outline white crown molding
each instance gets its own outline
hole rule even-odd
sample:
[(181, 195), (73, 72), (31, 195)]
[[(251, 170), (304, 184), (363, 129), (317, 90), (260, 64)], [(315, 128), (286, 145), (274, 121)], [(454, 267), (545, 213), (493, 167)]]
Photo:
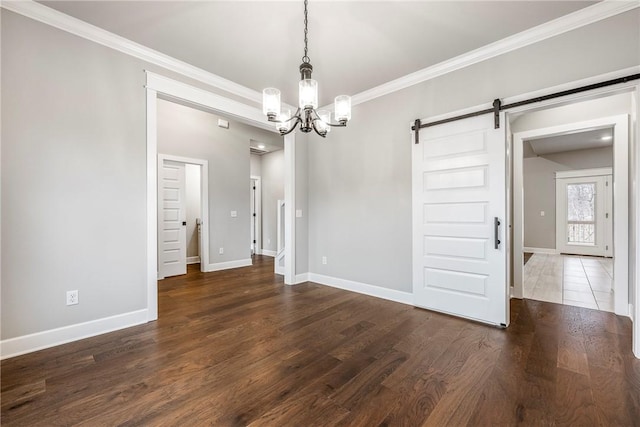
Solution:
[(352, 98), (352, 105), (357, 105), (435, 78), (544, 40), (582, 27), (631, 10), (640, 7), (640, 0), (619, 1), (605, 0), (593, 5), (492, 43), (450, 59), (356, 94)]
[(10, 11), (41, 22), (75, 35), (105, 46), (139, 59), (198, 81), (260, 104), (262, 100), (262, 94), (259, 92), (169, 56), (120, 36), (31, 0), (14, 1), (10, 0), (0, 2), (1, 7)]
[[(593, 5), (450, 59), (364, 91), (352, 96), (352, 105), (360, 104), (498, 56), (564, 33), (640, 7), (640, 0), (605, 0)], [(11, 1), (0, 1), (3, 8), (119, 51), (145, 61), (257, 103), (261, 103), (261, 93), (144, 46), (31, 0)], [(331, 105), (322, 108), (332, 109)]]

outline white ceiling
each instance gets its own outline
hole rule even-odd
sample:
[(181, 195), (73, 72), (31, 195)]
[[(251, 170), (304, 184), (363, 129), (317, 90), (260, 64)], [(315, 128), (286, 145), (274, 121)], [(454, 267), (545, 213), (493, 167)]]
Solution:
[[(319, 81), (321, 104), (329, 104), (337, 94), (355, 94), (591, 5), (593, 1), (332, 1), (311, 0), (309, 7), (309, 55), (314, 68), (314, 78)], [(297, 105), (298, 67), (301, 61), (303, 46), (303, 1), (43, 1), (50, 7), (255, 90), (273, 86), (283, 90), (283, 101)]]
[(608, 147), (613, 145), (613, 128), (604, 128), (602, 129), (593, 129), (548, 137), (527, 141), (529, 147), (525, 149), (525, 157), (539, 156), (563, 152), (588, 149)]

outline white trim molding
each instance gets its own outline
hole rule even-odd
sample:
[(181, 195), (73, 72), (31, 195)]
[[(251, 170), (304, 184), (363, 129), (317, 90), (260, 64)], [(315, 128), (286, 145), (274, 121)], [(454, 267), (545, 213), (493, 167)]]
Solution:
[(561, 171), (555, 171), (555, 179), (578, 178), (585, 177), (602, 176), (613, 175), (613, 171), (612, 168), (596, 168), (592, 169), (584, 169)]
[[(523, 250), (524, 240), (523, 197), (523, 147), (524, 141), (545, 136), (559, 135), (578, 130), (600, 128), (613, 126), (614, 130), (613, 189), (613, 205), (614, 278), (614, 308), (616, 314), (628, 316), (629, 262), (629, 244), (628, 223), (629, 207), (628, 187), (632, 177), (629, 176), (629, 115), (618, 115), (536, 129), (514, 133), (512, 146), (513, 158), (513, 246), (514, 250), (513, 265), (513, 293), (518, 299), (523, 297)], [(565, 103), (569, 100), (564, 99), (555, 99), (556, 103)], [(616, 91), (612, 87), (609, 91)]]
[(527, 247), (523, 247), (523, 253), (546, 254), (558, 254), (557, 250), (553, 248), (543, 248)]
[(197, 264), (201, 262), (200, 257), (201, 256), (193, 256), (191, 257), (187, 257), (187, 264)]
[(352, 105), (360, 104), (464, 68), (559, 35), (594, 23), (631, 10), (640, 7), (640, 1), (603, 1), (521, 32), (444, 61), (362, 92), (352, 96)]
[(275, 257), (277, 253), (276, 251), (271, 250), (261, 249), (261, 254), (264, 256)]
[[(640, 7), (640, 1), (603, 1), (468, 52), (359, 93), (352, 96), (352, 105), (360, 104), (432, 79), (530, 45)], [(257, 103), (261, 103), (261, 93), (202, 69), (147, 47), (31, 0), (13, 1), (0, 2), (2, 8), (38, 21), (174, 72)]]
[(147, 273), (146, 277), (147, 289), (147, 309), (148, 321), (153, 321), (158, 319), (158, 294), (157, 281), (165, 278), (160, 276), (158, 266), (158, 244), (157, 183), (157, 92), (147, 88), (146, 93), (146, 154), (147, 220), (146, 239), (147, 245), (146, 249), (147, 253)]
[(221, 112), (243, 122), (272, 132), (276, 132), (275, 128), (267, 119), (260, 109), (193, 86), (158, 74), (145, 69), (146, 77), (146, 88), (171, 97), (176, 97), (181, 100), (185, 100), (191, 103), (206, 107), (217, 112)]
[[(158, 244), (157, 237), (157, 96), (165, 96), (171, 99), (185, 101), (189, 103), (198, 104), (207, 108), (233, 115), (255, 126), (260, 126), (266, 121), (260, 110), (171, 79), (150, 72), (146, 72), (147, 109), (146, 114), (147, 128), (147, 276), (149, 321), (157, 319), (158, 315), (158, 293), (157, 282), (158, 278), (157, 259)], [(253, 264), (251, 258), (239, 260), (208, 264), (208, 248), (201, 248), (202, 259), (201, 270), (206, 272), (249, 266)], [(287, 243), (291, 252), (295, 254), (294, 216), (290, 216), (285, 219), (285, 231), (288, 237)], [(288, 187), (293, 188), (294, 183), (287, 180), (294, 180), (295, 174), (294, 164), (285, 162), (285, 177), (285, 194)], [(285, 160), (290, 156), (294, 157), (294, 153), (289, 152), (294, 150), (295, 138), (295, 133), (285, 136)], [(285, 258), (285, 269), (290, 268), (294, 263), (295, 256)], [(295, 206), (295, 192), (290, 192), (290, 206)], [(202, 184), (202, 193), (208, 195), (207, 179)], [(208, 219), (203, 215), (203, 223)], [(203, 168), (203, 175), (207, 169)], [(205, 233), (205, 227), (201, 232)], [(189, 160), (195, 159), (182, 158)]]
[(262, 94), (254, 90), (167, 55), (83, 21), (31, 0), (23, 0), (19, 1), (2, 1), (1, 7), (12, 12), (22, 15), (115, 50), (203, 83), (260, 104), (262, 100)]
[(296, 274), (294, 283), (295, 285), (303, 283), (308, 282), (310, 281), (309, 276), (310, 273), (303, 273), (301, 274)]
[(307, 273), (307, 281), (358, 293), (379, 298), (413, 306), (414, 302), (413, 293), (395, 290), (364, 283), (338, 278), (323, 275), (314, 273)]
[(62, 327), (23, 336), (8, 339), (0, 341), (0, 359), (5, 359), (87, 338), (106, 333), (146, 323), (148, 319), (147, 309), (140, 310)]
[(249, 259), (245, 259), (230, 261), (207, 264), (205, 272), (210, 272), (230, 269), (242, 267), (252, 266), (252, 262), (251, 258), (247, 258)]

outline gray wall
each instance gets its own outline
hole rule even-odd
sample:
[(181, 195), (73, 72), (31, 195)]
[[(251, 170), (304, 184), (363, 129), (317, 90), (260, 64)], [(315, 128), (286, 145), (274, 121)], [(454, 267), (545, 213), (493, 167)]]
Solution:
[[(229, 129), (218, 127), (217, 123), (220, 116), (164, 100), (158, 100), (158, 153), (175, 155), (208, 160), (209, 172), (208, 182), (209, 198), (209, 246), (210, 250), (208, 263), (216, 263), (246, 259), (250, 258), (250, 162), (249, 139), (269, 140), (279, 138), (277, 134), (236, 122), (230, 122)], [(231, 211), (237, 211), (237, 217), (231, 217)], [(224, 248), (224, 253), (219, 255), (219, 248)]]
[[(325, 141), (312, 135), (309, 139), (309, 208), (312, 219), (309, 225), (309, 265), (312, 272), (404, 291), (411, 291), (411, 144), (410, 123), (415, 120), (490, 102), (496, 97), (505, 98), (640, 64), (639, 11), (635, 10), (564, 34), (354, 107), (352, 120), (346, 129), (336, 129)], [(328, 265), (320, 264), (323, 255), (328, 257)]]
[[(146, 308), (146, 217), (145, 99), (144, 68), (232, 98), (229, 94), (24, 17), (2, 10), (1, 46), (2, 74), (2, 291), (2, 340)], [(352, 121), (346, 129), (335, 129), (325, 141), (309, 135), (307, 180), (299, 167), (300, 192), (307, 182), (308, 263), (309, 271), (401, 290), (411, 291), (411, 147), (409, 125), (414, 119), (427, 117), (587, 77), (640, 64), (639, 22), (637, 9), (355, 107)], [(80, 305), (65, 307), (65, 290), (79, 289)], [(305, 237), (304, 221), (297, 220), (299, 236)], [(319, 260), (325, 254), (329, 263), (324, 267)], [(247, 185), (249, 168), (247, 159), (245, 174)], [(304, 247), (297, 256), (304, 259)]]
[[(6, 339), (146, 308), (146, 175), (144, 74), (142, 64), (114, 51), (2, 10), (1, 46), (2, 74), (2, 151), (1, 155), (2, 191), (2, 340)], [(79, 290), (79, 305), (65, 306), (66, 290)]]
[[(524, 247), (556, 249), (556, 215), (555, 172), (613, 166), (613, 147), (579, 150), (536, 157), (525, 158), (523, 164), (524, 210)], [(540, 211), (544, 211), (546, 216), (540, 216)]]
[[(149, 70), (233, 99), (238, 97), (22, 16), (1, 9), (1, 77), (2, 145), (1, 149), (2, 209), (1, 336), (3, 340), (147, 308), (146, 259), (146, 99), (144, 70)], [(80, 304), (66, 307), (66, 290), (78, 290)], [(249, 180), (247, 164), (246, 189)]]
[(251, 154), (250, 157), (250, 172), (251, 176), (261, 176), (261, 155)]
[(262, 248), (266, 250), (273, 251), (277, 251), (277, 200), (284, 200), (284, 150), (280, 150), (273, 152), (261, 156), (262, 212)]

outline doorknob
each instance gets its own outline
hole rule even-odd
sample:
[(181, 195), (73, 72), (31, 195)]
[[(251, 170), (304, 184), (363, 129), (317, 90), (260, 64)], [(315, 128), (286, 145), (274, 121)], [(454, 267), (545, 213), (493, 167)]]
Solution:
[(500, 242), (499, 237), (499, 227), (501, 223), (500, 222), (498, 218), (499, 217), (494, 217), (494, 249), (499, 249)]
[(185, 222), (184, 220), (182, 223), (183, 226), (186, 226), (187, 224), (186, 220)]

